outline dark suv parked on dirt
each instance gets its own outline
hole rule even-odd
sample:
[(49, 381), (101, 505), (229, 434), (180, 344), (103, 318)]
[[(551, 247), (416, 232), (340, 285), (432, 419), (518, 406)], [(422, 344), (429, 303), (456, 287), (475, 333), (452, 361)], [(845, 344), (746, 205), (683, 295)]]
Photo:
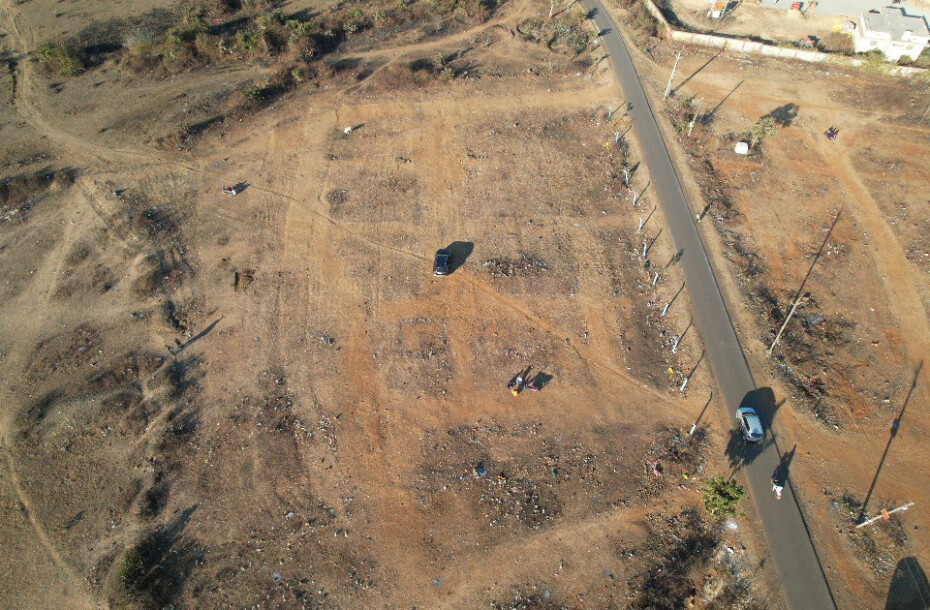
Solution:
[(449, 275), (451, 252), (446, 249), (441, 249), (436, 252), (434, 267), (434, 276), (445, 276)]

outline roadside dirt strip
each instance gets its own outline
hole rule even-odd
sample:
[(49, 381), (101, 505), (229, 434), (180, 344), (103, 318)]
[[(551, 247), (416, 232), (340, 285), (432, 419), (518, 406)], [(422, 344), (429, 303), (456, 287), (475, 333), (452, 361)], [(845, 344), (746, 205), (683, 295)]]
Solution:
[[(654, 115), (650, 107), (626, 46), (614, 22), (598, 0), (583, 0), (582, 5), (589, 11), (621, 85), (659, 200), (677, 248), (684, 251), (681, 263), (694, 308), (695, 321), (703, 336), (711, 365), (732, 422), (737, 408), (748, 406), (756, 409), (765, 424), (770, 425), (776, 406), (770, 390), (757, 390), (696, 226), (694, 214), (685, 196)], [(770, 491), (771, 478), (780, 461), (779, 451), (769, 431), (767, 441), (760, 447), (746, 449), (741, 462), (781, 583), (788, 606), (797, 610), (836, 608), (834, 600), (789, 480), (782, 500), (778, 501)]]

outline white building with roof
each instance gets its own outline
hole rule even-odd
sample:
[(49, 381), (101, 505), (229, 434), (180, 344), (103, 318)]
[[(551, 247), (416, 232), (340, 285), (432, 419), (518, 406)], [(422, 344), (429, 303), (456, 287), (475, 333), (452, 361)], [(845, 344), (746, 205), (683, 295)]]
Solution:
[(896, 61), (905, 55), (916, 60), (922, 51), (930, 42), (930, 31), (924, 17), (905, 14), (904, 9), (889, 7), (860, 14), (857, 26), (853, 33), (854, 49), (857, 53), (868, 52), (876, 49), (881, 50), (889, 61)]

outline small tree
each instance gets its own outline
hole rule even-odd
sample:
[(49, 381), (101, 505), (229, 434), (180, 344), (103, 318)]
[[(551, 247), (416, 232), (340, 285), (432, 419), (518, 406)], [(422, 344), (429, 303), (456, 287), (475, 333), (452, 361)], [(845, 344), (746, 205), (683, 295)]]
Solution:
[(702, 503), (705, 510), (712, 518), (719, 519), (744, 516), (738, 509), (740, 501), (747, 495), (744, 489), (733, 480), (728, 481), (721, 477), (714, 477), (702, 487), (703, 495)]
[(760, 119), (749, 131), (750, 149), (767, 137), (773, 136), (778, 132), (779, 126), (778, 122), (775, 117), (767, 116)]

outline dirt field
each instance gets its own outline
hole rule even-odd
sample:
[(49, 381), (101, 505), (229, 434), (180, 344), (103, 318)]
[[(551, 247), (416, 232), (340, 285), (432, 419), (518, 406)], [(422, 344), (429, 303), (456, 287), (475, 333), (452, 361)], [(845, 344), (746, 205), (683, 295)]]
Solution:
[(779, 43), (794, 43), (807, 36), (812, 36), (821, 41), (830, 41), (834, 27), (851, 20), (840, 16), (808, 14), (803, 15), (796, 11), (775, 10), (746, 5), (737, 7), (723, 20), (708, 18), (708, 3), (704, 0), (669, 0), (667, 4), (679, 21), (692, 30), (726, 34)]
[[(927, 566), (930, 559), (927, 518), (918, 510), (901, 513), (893, 520), (853, 534), (851, 526), (865, 510), (870, 516), (912, 500), (918, 507), (927, 501), (928, 480), (925, 475), (928, 385), (925, 359), (930, 347), (930, 247), (930, 211), (926, 194), (930, 125), (919, 120), (930, 101), (926, 79), (896, 80), (869, 73), (771, 61), (686, 49), (677, 82), (690, 79), (666, 104), (668, 133), (683, 143), (678, 155), (697, 177), (691, 196), (708, 206), (701, 226), (711, 248), (718, 252), (732, 302), (743, 305), (733, 310), (758, 383), (772, 385), (784, 403), (776, 427), (779, 449), (792, 455), (791, 476), (804, 501), (804, 509), (840, 607), (910, 607), (920, 599), (903, 600), (890, 584), (897, 565)], [(660, 44), (640, 64), (652, 77), (654, 95), (661, 97), (675, 55)], [(750, 128), (766, 115), (775, 118), (776, 130), (744, 157), (732, 152), (736, 141), (749, 141)], [(802, 291), (811, 295), (800, 306), (771, 358), (766, 352), (816, 258), (816, 263)], [(831, 142), (823, 134), (830, 125), (839, 128), (839, 137)], [(692, 116), (698, 117), (690, 139), (684, 132)]]
[[(548, 21), (549, 3), (281, 4), (282, 17), (261, 21), (265, 4), (217, 2), (198, 20), (167, 2), (100, 3), (4, 2), (0, 182), (0, 355), (3, 395), (0, 485), (0, 601), (4, 607), (448, 607), (453, 608), (778, 607), (748, 504), (735, 532), (698, 516), (701, 485), (709, 476), (728, 473), (724, 452), (729, 426), (715, 400), (702, 412), (713, 388), (677, 270), (674, 251), (648, 190), (635, 204), (622, 169), (640, 195), (650, 180), (621, 112), (622, 97), (574, 8)], [(692, 194), (706, 212), (700, 225), (716, 260), (759, 385), (771, 385), (782, 403), (775, 429), (840, 608), (880, 607), (888, 600), (907, 603), (901, 573), (930, 564), (926, 517), (927, 372), (919, 369), (930, 345), (930, 212), (927, 208), (927, 84), (817, 67), (687, 51), (678, 82), (700, 70), (666, 104), (669, 133), (696, 113), (702, 118), (675, 153), (693, 171)], [(660, 95), (674, 56), (657, 42), (639, 64)], [(819, 250), (803, 302), (771, 359), (764, 354)], [(731, 151), (761, 117), (771, 114), (780, 126), (743, 158)], [(917, 508), (853, 535), (855, 519), (910, 500)], [(450, 278), (432, 277), (433, 253), (446, 246), (456, 254)], [(526, 368), (541, 391), (511, 396), (506, 383)], [(895, 418), (900, 424), (873, 484)], [(836, 142), (822, 136), (831, 124), (841, 129)], [(684, 434), (703, 412), (699, 435)], [(696, 365), (686, 394), (677, 390)]]
[[(606, 116), (622, 102), (615, 84), (587, 46), (584, 20), (565, 13), (558, 31), (546, 29), (547, 5), (512, 1), (483, 13), (466, 2), (437, 18), (430, 11), (345, 18), (342, 33), (322, 32), (309, 59), (219, 54), (211, 64), (208, 44), (245, 45), (252, 31), (221, 38), (252, 9), (216, 2), (205, 26), (188, 15), (163, 56), (134, 56), (108, 33), (156, 31), (172, 3), (5, 2), (2, 39), (8, 70), (3, 74), (0, 335), (3, 399), (0, 492), (0, 599), (3, 607), (454, 607), (677, 607), (691, 600), (708, 609), (769, 598), (764, 580), (750, 586), (758, 559), (749, 540), (698, 515), (701, 484), (726, 468), (721, 455), (728, 425), (711, 414), (694, 439), (686, 435), (712, 388), (688, 311), (672, 248), (647, 192), (635, 205), (620, 168), (628, 167), (640, 192), (649, 180), (622, 118)], [(433, 253), (448, 245), (456, 255), (450, 278), (431, 276)], [(540, 391), (511, 396), (506, 383), (526, 367)], [(341, 18), (352, 7), (313, 8), (315, 23)], [(281, 6), (300, 31), (309, 2)], [(72, 75), (69, 45), (90, 42)], [(242, 192), (230, 198), (220, 188), (235, 183)], [(692, 371), (687, 394), (677, 390)]]

